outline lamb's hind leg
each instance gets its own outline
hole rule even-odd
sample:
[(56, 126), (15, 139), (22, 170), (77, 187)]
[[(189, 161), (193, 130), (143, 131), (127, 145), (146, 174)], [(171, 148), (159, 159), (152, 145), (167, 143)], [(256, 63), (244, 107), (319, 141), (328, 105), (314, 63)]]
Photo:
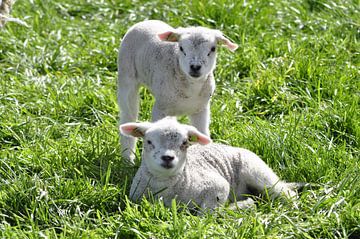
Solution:
[(278, 176), (274, 173), (272, 169), (267, 166), (265, 162), (260, 159), (257, 155), (247, 150), (242, 153), (243, 165), (241, 172), (245, 181), (247, 186), (252, 189), (258, 192), (264, 192), (266, 189), (271, 198), (275, 198), (281, 195), (291, 198), (296, 196), (296, 193), (290, 183), (285, 182), (280, 180)]
[[(121, 83), (119, 78), (119, 81), (117, 95), (118, 99), (118, 103), (120, 110), (120, 125), (129, 122), (134, 122), (137, 120), (139, 108), (139, 98), (138, 93), (139, 85), (134, 82), (129, 81), (131, 80), (126, 81), (122, 80)], [(122, 155), (125, 159), (129, 160), (132, 163), (134, 163), (135, 157), (135, 146), (136, 142), (135, 138), (131, 137), (125, 136), (120, 135), (120, 139)]]

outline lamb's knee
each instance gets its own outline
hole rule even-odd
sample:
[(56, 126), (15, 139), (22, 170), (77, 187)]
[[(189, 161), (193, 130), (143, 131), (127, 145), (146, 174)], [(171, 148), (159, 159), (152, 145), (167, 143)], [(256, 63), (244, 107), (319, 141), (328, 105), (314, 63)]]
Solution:
[(229, 199), (230, 189), (230, 185), (227, 180), (217, 173), (212, 173), (214, 172), (209, 171), (207, 176), (213, 180), (211, 189), (209, 190), (204, 191), (200, 196), (200, 198), (204, 198), (201, 204), (201, 208), (207, 208), (214, 209), (222, 205)]

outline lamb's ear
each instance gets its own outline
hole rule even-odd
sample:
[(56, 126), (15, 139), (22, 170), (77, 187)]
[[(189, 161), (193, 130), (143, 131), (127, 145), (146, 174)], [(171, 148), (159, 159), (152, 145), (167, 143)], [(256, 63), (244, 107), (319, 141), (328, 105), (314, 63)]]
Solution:
[(203, 145), (205, 145), (210, 143), (213, 141), (207, 135), (203, 134), (193, 127), (189, 127), (188, 135), (190, 144), (191, 143), (199, 143)]
[(180, 38), (180, 34), (177, 33), (173, 31), (168, 31), (158, 34), (159, 39), (162, 41), (178, 42), (179, 38)]
[(224, 44), (230, 51), (234, 52), (238, 47), (238, 45), (232, 42), (227, 38), (225, 37), (221, 31), (217, 30), (215, 32), (217, 42), (221, 44)]
[(120, 129), (121, 134), (126, 135), (124, 136), (140, 137), (144, 137), (146, 131), (151, 127), (152, 123), (147, 122), (144, 122), (140, 123), (127, 123), (120, 125), (119, 129)]

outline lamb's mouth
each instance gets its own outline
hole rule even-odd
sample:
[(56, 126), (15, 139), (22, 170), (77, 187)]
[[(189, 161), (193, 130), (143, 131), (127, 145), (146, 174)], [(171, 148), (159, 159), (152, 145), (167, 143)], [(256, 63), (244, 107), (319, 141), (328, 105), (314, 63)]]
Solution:
[(201, 73), (197, 72), (190, 72), (189, 75), (194, 78), (199, 78), (201, 75)]
[(163, 162), (161, 165), (163, 168), (170, 169), (174, 167), (172, 164), (172, 163)]

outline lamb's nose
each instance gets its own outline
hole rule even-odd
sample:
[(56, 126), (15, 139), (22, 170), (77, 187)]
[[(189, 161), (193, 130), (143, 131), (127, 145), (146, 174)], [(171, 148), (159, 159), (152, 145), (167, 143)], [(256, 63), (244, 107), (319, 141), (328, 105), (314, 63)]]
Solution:
[(174, 158), (174, 156), (164, 155), (160, 157), (162, 158), (161, 159), (165, 162), (171, 162)]
[(190, 64), (190, 69), (195, 72), (199, 71), (201, 69), (201, 65), (196, 65), (192, 64), (191, 66)]

